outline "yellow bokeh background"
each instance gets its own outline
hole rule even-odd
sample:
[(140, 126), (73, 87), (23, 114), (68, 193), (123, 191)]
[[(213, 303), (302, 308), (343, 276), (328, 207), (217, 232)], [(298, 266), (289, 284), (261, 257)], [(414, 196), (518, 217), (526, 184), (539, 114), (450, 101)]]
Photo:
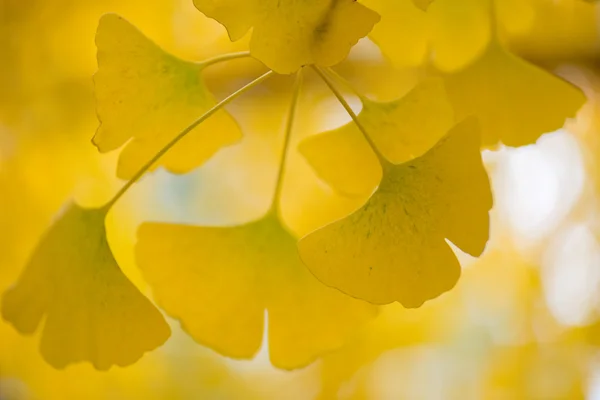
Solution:
[[(84, 363), (57, 370), (46, 364), (38, 352), (39, 334), (24, 338), (8, 323), (0, 320), (0, 399), (540, 399), (600, 398), (600, 6), (579, 0), (512, 0), (498, 9), (501, 43), (517, 55), (583, 88), (588, 103), (562, 129), (544, 134), (536, 143), (518, 148), (500, 147), (482, 152), (496, 202), (491, 214), (491, 236), (484, 254), (477, 260), (455, 248), (462, 266), (462, 275), (456, 288), (414, 310), (395, 304), (382, 307), (378, 317), (356, 331), (344, 347), (324, 355), (310, 366), (292, 371), (278, 370), (269, 363), (267, 337), (254, 360), (232, 360), (194, 342), (173, 319), (167, 319), (174, 333), (167, 343), (132, 366), (101, 372)], [(100, 155), (90, 141), (97, 127), (92, 78), (96, 68), (94, 36), (100, 18), (104, 13), (119, 13), (167, 51), (187, 60), (202, 60), (218, 54), (248, 49), (248, 37), (232, 44), (222, 26), (196, 11), (191, 0), (87, 0), (3, 0), (0, 4), (0, 292), (4, 292), (16, 280), (34, 246), (64, 202), (72, 198), (89, 207), (105, 203), (124, 182), (116, 178), (118, 151)], [(227, 108), (239, 122), (245, 137), (240, 143), (225, 148), (204, 165), (186, 175), (172, 176), (161, 169), (147, 176), (110, 212), (107, 222), (108, 241), (123, 271), (145, 295), (153, 296), (135, 263), (134, 248), (137, 226), (144, 221), (232, 225), (257, 219), (269, 208), (291, 80), (280, 76), (264, 86), (268, 89), (237, 100)], [(286, 224), (298, 237), (357, 208), (365, 199), (344, 197), (322, 183), (296, 149), (301, 138), (346, 124), (348, 117), (313, 74), (307, 74), (280, 207)], [(336, 69), (369, 97), (386, 102), (408, 92), (425, 73), (415, 65), (397, 66), (381, 54), (374, 41), (363, 39)], [(247, 60), (215, 66), (205, 74), (208, 85), (219, 100), (262, 72), (261, 66)], [(347, 92), (353, 106), (360, 102)]]

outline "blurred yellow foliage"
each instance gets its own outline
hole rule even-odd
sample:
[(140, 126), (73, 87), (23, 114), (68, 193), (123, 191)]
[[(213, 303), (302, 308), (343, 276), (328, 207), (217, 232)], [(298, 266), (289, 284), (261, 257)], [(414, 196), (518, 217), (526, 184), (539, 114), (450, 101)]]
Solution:
[[(582, 0), (333, 0), (302, 4), (293, 1), (175, 0), (6, 1), (0, 4), (0, 214), (3, 250), (0, 254), (0, 399), (130, 398), (333, 399), (559, 399), (596, 398), (600, 392), (598, 355), (600, 264), (600, 176), (598, 172), (600, 113), (600, 5)], [(553, 221), (536, 225), (536, 216), (512, 218), (518, 192)], [(302, 95), (289, 107), (290, 82), (303, 71)], [(577, 176), (557, 160), (567, 152), (582, 168)], [(554, 136), (575, 143), (576, 150), (545, 145)], [(553, 171), (541, 170), (533, 154), (543, 154)], [(531, 246), (519, 232), (535, 232), (537, 240)], [(568, 196), (564, 211), (556, 205)]]

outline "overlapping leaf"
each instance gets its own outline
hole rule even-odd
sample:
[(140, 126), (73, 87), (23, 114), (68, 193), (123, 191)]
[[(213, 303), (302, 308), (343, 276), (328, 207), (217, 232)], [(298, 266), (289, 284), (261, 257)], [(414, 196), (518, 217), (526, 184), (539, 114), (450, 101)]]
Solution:
[[(397, 301), (408, 307), (416, 307), (452, 288), (460, 275), (460, 265), (445, 239), (449, 239), (467, 253), (477, 256), (481, 254), (488, 239), (489, 221), (488, 211), (493, 204), (487, 175), (482, 165), (479, 149), (480, 137), (478, 125), (474, 119), (468, 119), (455, 127), (432, 149), (420, 157), (400, 165), (386, 167), (380, 185), (366, 204), (349, 216), (322, 228), (302, 238), (299, 243), (299, 251), (302, 259), (319, 280), (352, 296), (378, 304), (383, 304)], [(354, 160), (346, 160), (348, 165)]]
[[(165, 52), (146, 38), (134, 27), (122, 18), (112, 13), (101, 18), (96, 39), (98, 50), (98, 70), (94, 78), (97, 102), (97, 112), (101, 124), (93, 140), (98, 149), (103, 152), (114, 150), (126, 144), (119, 158), (118, 176), (125, 179), (131, 178), (148, 160), (191, 123), (215, 105), (215, 100), (202, 79), (203, 64), (183, 61)], [(241, 139), (241, 132), (235, 121), (224, 111), (220, 110), (208, 120), (194, 129), (161, 159), (160, 164), (172, 172), (181, 173), (186, 172), (200, 165), (221, 148)]]
[(63, 369), (67, 364), (85, 361), (91, 362), (97, 369), (107, 369), (114, 365), (126, 366), (135, 362), (145, 353), (161, 345), (170, 336), (170, 330), (159, 311), (139, 291), (120, 270), (107, 243), (104, 223), (107, 209), (84, 209), (72, 203), (57, 220), (39, 243), (16, 285), (5, 292), (2, 301), (2, 314), (4, 319), (10, 322), (23, 334), (33, 334), (45, 316), (45, 321), (41, 338), (41, 353), (52, 366)]
[[(566, 32), (555, 31), (559, 26), (555, 20), (558, 15), (562, 20), (559, 24), (585, 23), (585, 18), (578, 17), (574, 14), (593, 15), (593, 9), (583, 10), (582, 2), (577, 0), (554, 2), (531, 0), (438, 0), (434, 2), (427, 0), (366, 0), (365, 4), (381, 14), (382, 20), (373, 30), (370, 37), (379, 44), (384, 54), (398, 66), (418, 66), (429, 60), (442, 71), (451, 72), (466, 67), (480, 56), (499, 30), (511, 38), (522, 39), (532, 34), (540, 24), (548, 24), (552, 26), (557, 39), (562, 41), (561, 37), (573, 35), (579, 28), (574, 26)], [(543, 47), (553, 47), (554, 41), (547, 41), (548, 34), (543, 36), (548, 44), (540, 43)], [(574, 42), (570, 38), (571, 48)], [(564, 18), (566, 12), (570, 17)]]
[(316, 64), (326, 66), (337, 64), (345, 58), (351, 48), (360, 39), (368, 34), (379, 19), (378, 14), (353, 0), (312, 0), (306, 1), (282, 0), (194, 0), (196, 7), (207, 16), (215, 19), (226, 27), (232, 40), (237, 40), (253, 27), (250, 49), (254, 56), (276, 72), (285, 74), (294, 72), (304, 65)]
[(425, 13), (410, 0), (390, 2), (382, 0), (370, 0), (367, 4), (382, 14), (382, 21), (374, 29), (371, 36), (389, 58), (397, 65), (418, 66), (430, 61), (445, 78), (448, 92), (459, 120), (471, 115), (479, 117), (482, 123), (483, 145), (494, 146), (500, 142), (514, 147), (534, 143), (540, 135), (561, 128), (566, 118), (572, 117), (585, 101), (582, 92), (573, 86), (511, 54), (500, 45), (493, 27), (497, 21), (511, 31), (520, 32), (526, 30), (533, 18), (530, 2), (475, 0), (439, 0), (432, 3)]

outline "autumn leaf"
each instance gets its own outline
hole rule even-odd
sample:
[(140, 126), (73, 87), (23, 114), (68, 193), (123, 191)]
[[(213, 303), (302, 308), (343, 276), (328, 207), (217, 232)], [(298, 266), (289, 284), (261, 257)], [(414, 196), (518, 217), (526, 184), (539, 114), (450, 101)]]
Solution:
[(341, 346), (348, 335), (362, 323), (373, 316), (374, 311), (368, 304), (352, 299), (333, 289), (325, 287), (312, 276), (301, 263), (296, 250), (296, 239), (283, 228), (275, 215), (270, 214), (260, 220), (239, 226), (229, 227), (208, 227), (147, 223), (140, 227), (136, 251), (138, 263), (153, 290), (159, 304), (170, 315), (180, 320), (184, 329), (197, 341), (227, 356), (237, 358), (252, 358), (262, 345), (265, 309), (268, 313), (268, 333), (271, 362), (278, 368), (291, 369), (307, 365), (324, 352)]
[(488, 212), (493, 203), (487, 176), (481, 162), (479, 129), (475, 120), (469, 119), (456, 126), (432, 149), (420, 157), (403, 164), (386, 166), (380, 185), (365, 205), (347, 217), (324, 227), (302, 238), (298, 244), (301, 257), (308, 267), (321, 281), (350, 295), (377, 304), (385, 304), (397, 301), (407, 307), (419, 307), (427, 300), (437, 297), (454, 286), (460, 274), (460, 266), (449, 245), (445, 242), (446, 238), (471, 255), (478, 256), (483, 252), (488, 238), (489, 221)]
[[(124, 179), (129, 179), (155, 154), (179, 133), (216, 104), (202, 77), (203, 70), (211, 63), (195, 63), (183, 61), (165, 52), (145, 37), (134, 27), (121, 17), (109, 13), (101, 18), (96, 37), (98, 51), (98, 70), (94, 77), (98, 117), (101, 123), (93, 141), (101, 152), (107, 152), (125, 145), (119, 159), (117, 175)], [(202, 164), (221, 148), (236, 142), (241, 138), (241, 132), (236, 122), (223, 110), (219, 110), (213, 117), (194, 129), (163, 157), (160, 164), (175, 173), (184, 173)]]
[(313, 0), (300, 2), (293, 0), (193, 0), (196, 7), (207, 16), (218, 21), (226, 27), (232, 40), (238, 40), (251, 28), (253, 28), (250, 49), (253, 56), (278, 73), (285, 74), (293, 73), (303, 66), (314, 64), (325, 66), (335, 65), (344, 59), (358, 40), (367, 35), (379, 20), (379, 15), (354, 0)]
[(114, 365), (125, 366), (135, 363), (145, 352), (150, 351), (163, 344), (170, 335), (170, 330), (160, 312), (140, 292), (121, 271), (114, 258), (107, 242), (104, 224), (107, 209), (84, 209), (73, 203), (68, 205), (39, 243), (16, 284), (5, 292), (2, 301), (2, 316), (23, 334), (33, 334), (45, 317), (40, 346), (43, 357), (55, 368), (64, 368), (69, 364), (85, 361), (90, 362), (98, 369), (105, 370)]
[(562, 127), (566, 118), (573, 117), (586, 100), (582, 91), (569, 83), (509, 53), (498, 42), (493, 41), (480, 59), (465, 69), (451, 74), (443, 75), (448, 95), (459, 120), (475, 114), (481, 122), (484, 147), (492, 147), (500, 142), (510, 146), (521, 146), (533, 143), (544, 133), (553, 131)]

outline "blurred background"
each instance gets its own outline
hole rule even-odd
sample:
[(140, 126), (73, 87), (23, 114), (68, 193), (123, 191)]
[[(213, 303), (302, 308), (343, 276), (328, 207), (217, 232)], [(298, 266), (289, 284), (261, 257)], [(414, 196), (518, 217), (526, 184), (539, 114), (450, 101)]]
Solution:
[[(600, 399), (600, 6), (577, 0), (522, 0), (531, 3), (529, 23), (507, 32), (506, 44), (515, 53), (583, 88), (589, 101), (563, 129), (543, 135), (535, 145), (483, 151), (495, 196), (490, 243), (480, 260), (459, 253), (464, 273), (455, 289), (413, 311), (394, 305), (383, 307), (378, 318), (356, 333), (346, 346), (297, 371), (279, 371), (270, 365), (266, 346), (253, 361), (230, 360), (193, 342), (172, 319), (173, 337), (161, 348), (148, 354), (131, 367), (98, 372), (85, 363), (58, 372), (44, 362), (38, 351), (38, 337), (22, 337), (7, 323), (0, 320), (0, 399)], [(96, 129), (92, 76), (96, 68), (94, 37), (100, 15), (111, 11), (122, 15), (166, 50), (188, 60), (201, 60), (214, 55), (247, 49), (247, 38), (232, 45), (220, 25), (198, 13), (190, 0), (0, 0), (0, 288), (2, 292), (15, 281), (38, 239), (63, 203), (74, 196), (83, 205), (101, 205), (123, 184), (114, 177), (118, 153), (100, 155), (90, 141)], [(243, 142), (224, 149), (200, 169), (180, 177), (158, 171), (144, 178), (110, 214), (107, 227), (110, 244), (123, 271), (144, 292), (150, 294), (135, 265), (133, 253), (137, 225), (145, 220), (213, 224), (241, 223), (259, 217), (269, 205), (281, 142), (281, 132), (290, 86), (284, 77), (270, 81), (265, 92), (240, 98), (227, 109), (239, 120), (245, 135)], [(319, 180), (300, 156), (293, 151), (284, 194), (284, 218), (298, 236), (355, 208), (357, 200), (342, 199)], [(407, 92), (419, 78), (418, 70), (392, 68), (368, 39), (361, 41), (337, 69), (371, 97), (390, 100)], [(323, 86), (309, 78), (301, 102), (299, 123), (292, 145), (307, 135), (346, 123), (348, 119)], [(254, 62), (241, 60), (212, 67), (205, 78), (220, 99), (262, 71)]]

